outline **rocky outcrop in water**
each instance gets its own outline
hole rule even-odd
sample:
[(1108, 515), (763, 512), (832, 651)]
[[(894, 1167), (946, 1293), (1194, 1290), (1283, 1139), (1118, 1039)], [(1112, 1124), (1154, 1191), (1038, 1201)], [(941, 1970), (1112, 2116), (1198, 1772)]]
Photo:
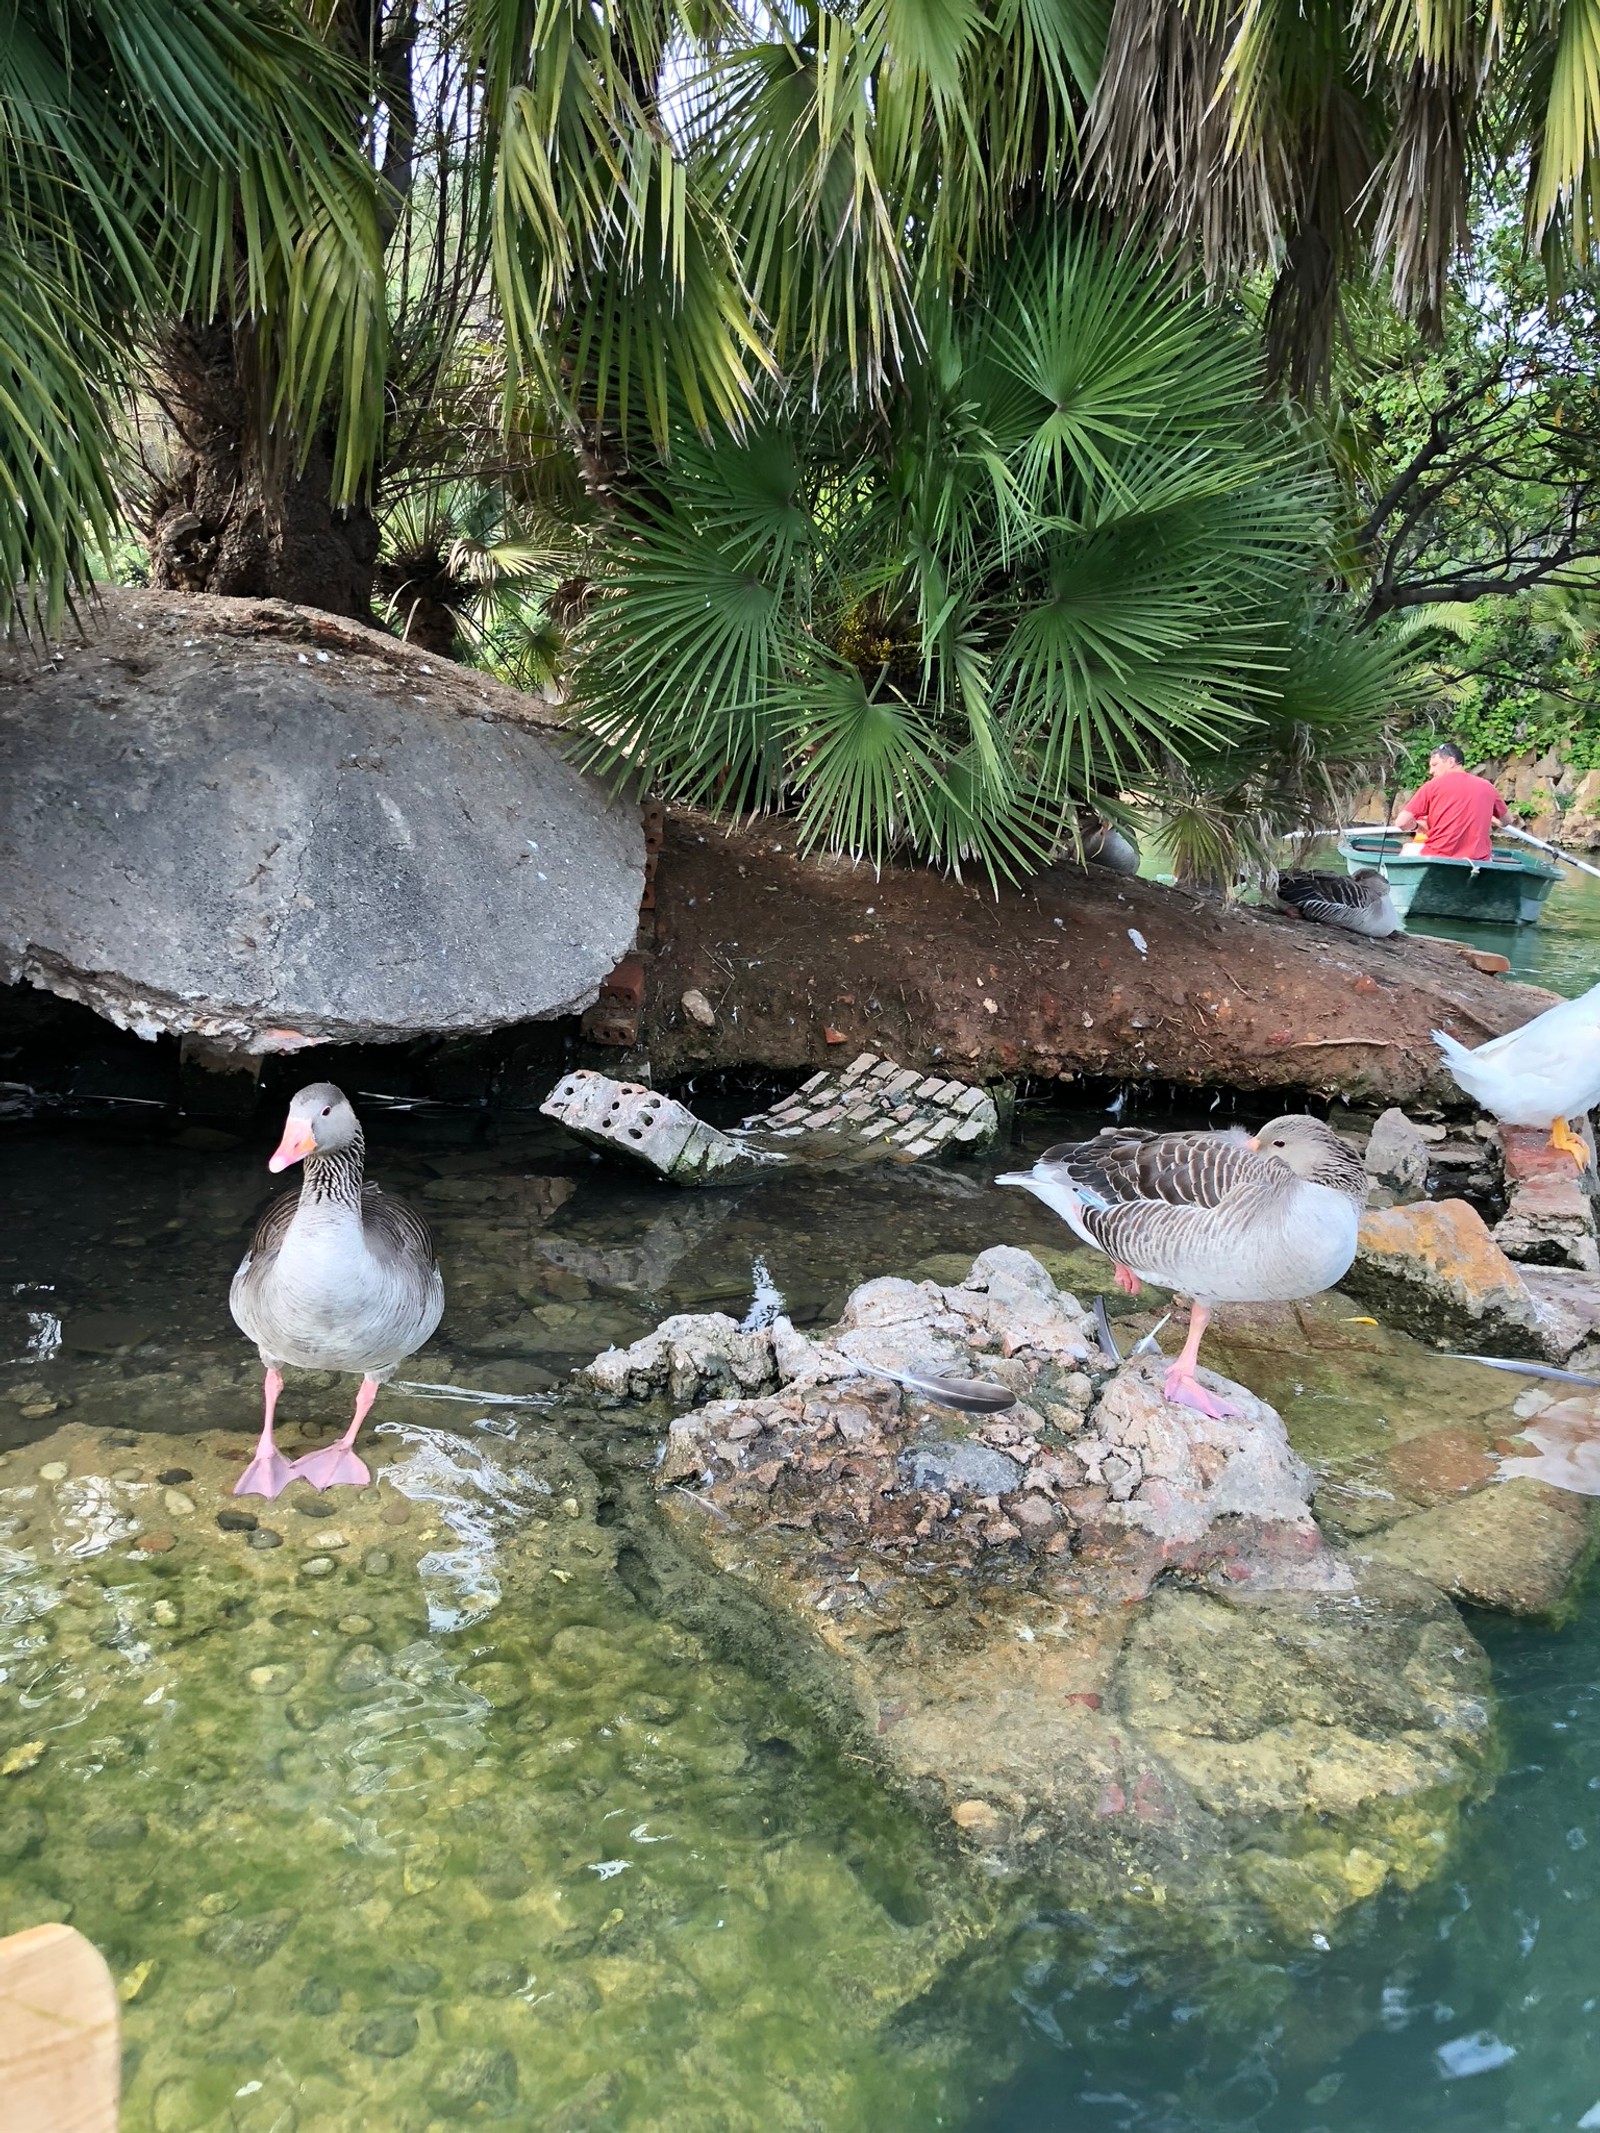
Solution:
[(189, 1034), (246, 1052), (480, 1030), (577, 1011), (633, 941), (645, 871), (640, 821), (573, 768), (532, 718), (530, 702), (495, 682), (360, 627), (279, 604), (122, 591), (108, 592), (82, 639), (64, 638), (46, 658), (19, 644), (0, 657), (0, 980), (26, 979), (144, 1035)]
[(1531, 1266), (1511, 1260), (1471, 1203), (1454, 1198), (1367, 1210), (1361, 1219), (1357, 1257), (1341, 1286), (1381, 1310), (1387, 1322), (1419, 1337), (1472, 1352), (1564, 1362), (1600, 1334), (1600, 1277), (1578, 1268)]
[[(1459, 1802), (1475, 1787), (1489, 1726), (1483, 1656), (1450, 1605), (1416, 1576), (1330, 1547), (1309, 1511), (1310, 1477), (1271, 1406), (1208, 1373), (1239, 1413), (1217, 1423), (1164, 1403), (1154, 1358), (1108, 1366), (1084, 1311), (1027, 1252), (985, 1251), (959, 1284), (881, 1279), (859, 1288), (828, 1335), (810, 1340), (784, 1321), (750, 1332), (723, 1318), (679, 1316), (642, 1343), (598, 1357), (587, 1375), (606, 1401), (667, 1394), (676, 1406), (659, 1470), (660, 1506), (674, 1530), (746, 1608), (753, 1594), (798, 1658), (799, 1673), (901, 1788), (1002, 1872), (1045, 1875), (1070, 1904), (1133, 1902), (1221, 1920), (1264, 1910), (1288, 1930), (1317, 1928), (1388, 1881), (1415, 1882), (1442, 1859)], [(1012, 1411), (981, 1426), (873, 1375), (871, 1368), (984, 1374), (1017, 1394)]]
[(1600, 1413), (1593, 1395), (1456, 1360), (1368, 1316), (1335, 1292), (1300, 1304), (1235, 1307), (1220, 1314), (1209, 1344), (1225, 1365), (1282, 1405), (1293, 1441), (1315, 1462), (1317, 1522), (1341, 1550), (1401, 1565), (1460, 1602), (1521, 1616), (1558, 1620), (1572, 1610), (1600, 1530)]

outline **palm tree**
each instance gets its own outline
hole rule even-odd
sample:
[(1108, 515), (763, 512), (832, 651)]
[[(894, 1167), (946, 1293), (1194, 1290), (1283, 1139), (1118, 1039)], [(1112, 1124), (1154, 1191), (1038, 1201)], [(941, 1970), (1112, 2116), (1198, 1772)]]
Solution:
[(1076, 805), (1143, 789), (1157, 802), (1211, 778), (1258, 827), (1288, 795), (1287, 820), (1299, 820), (1310, 781), (1273, 770), (1369, 750), (1404, 686), (1404, 661), (1316, 604), (1326, 502), (1285, 423), (1262, 412), (1257, 354), (1246, 331), (1180, 291), (1139, 246), (1113, 247), (1092, 226), (1050, 217), (954, 303), (926, 301), (893, 403), (852, 413), (845, 366), (825, 368), (817, 396), (773, 390), (742, 438), (700, 439), (685, 415), (648, 483), (597, 532), (593, 595), (576, 644), (575, 689), (596, 764), (683, 801), (740, 812), (793, 809), (800, 838), (880, 862), (897, 851), (1011, 875), (1032, 870), (1072, 837)]
[[(1218, 288), (1264, 266), (1273, 281), (1268, 327), (1282, 367), (1306, 383), (1326, 350), (1341, 277), (1383, 262), (1402, 301), (1427, 312), (1458, 252), (1470, 176), (1494, 147), (1526, 151), (1530, 228), (1553, 249), (1589, 242), (1600, 89), (1592, 0), (1121, 0), (856, 0), (830, 9), (806, 0), (201, 0), (4, 0), (0, 111), (13, 152), (0, 195), (0, 330), (12, 425), (0, 567), (64, 585), (83, 561), (74, 544), (112, 512), (110, 409), (119, 388), (156, 382), (176, 440), (146, 499), (153, 581), (217, 590), (286, 591), (360, 609), (377, 541), (367, 508), (405, 458), (462, 334), (496, 345), (513, 412), (534, 396), (560, 411), (601, 476), (663, 450), (676, 422), (737, 433), (776, 381), (884, 404), (920, 354), (920, 319), (1077, 186), (1195, 251)], [(42, 471), (77, 461), (64, 485)]]
[(1168, 246), (1197, 261), (1213, 290), (1264, 271), (1269, 289), (1266, 320), (1272, 372), (1306, 394), (1325, 383), (1343, 287), (1370, 278), (1386, 284), (1394, 304), (1435, 332), (1468, 241), (1473, 197), (1497, 166), (1522, 166), (1525, 232), (1557, 282), (1566, 257), (1593, 258), (1600, 198), (1600, 10), (1588, 0), (1115, 0), (1088, 128), (1086, 188), (1118, 213), (1143, 217)]
[(291, 6), (258, 0), (9, 0), (0, 16), (0, 388), (0, 626), (13, 619), (20, 596), (53, 619), (91, 570), (91, 547), (104, 544), (116, 515), (120, 409), (147, 368), (148, 336), (184, 314), (203, 328), (238, 320), (253, 346), (254, 425), (281, 467), (297, 465), (326, 420), (325, 481), (332, 494), (354, 495), (376, 446), (386, 324), (372, 172), (350, 122), (359, 83)]

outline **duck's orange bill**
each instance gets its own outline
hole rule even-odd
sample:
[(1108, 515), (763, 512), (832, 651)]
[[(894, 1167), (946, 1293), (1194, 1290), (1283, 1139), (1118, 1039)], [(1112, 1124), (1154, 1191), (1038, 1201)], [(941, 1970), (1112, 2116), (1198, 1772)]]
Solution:
[(316, 1143), (309, 1123), (291, 1119), (287, 1123), (280, 1143), (268, 1163), (269, 1170), (275, 1173), (280, 1172), (315, 1152)]

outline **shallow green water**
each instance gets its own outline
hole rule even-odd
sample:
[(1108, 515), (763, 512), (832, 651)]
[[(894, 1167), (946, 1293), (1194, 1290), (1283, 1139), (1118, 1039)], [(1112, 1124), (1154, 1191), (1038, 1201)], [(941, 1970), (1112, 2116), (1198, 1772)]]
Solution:
[(1474, 1621), (1491, 1654), (1509, 1732), (1510, 1767), (1492, 1798), (1469, 1816), (1466, 1839), (1446, 1881), (1408, 1899), (1379, 1899), (1341, 1944), (1250, 1977), (1160, 1971), (1110, 1958), (1070, 1931), (1040, 1923), (1033, 1958), (1016, 1970), (1016, 2021), (1031, 2032), (1028, 2065), (969, 2121), (986, 2133), (1201, 2133), (1246, 2126), (1263, 2133), (1517, 2133), (1600, 2125), (1600, 1957), (1595, 1930), (1600, 1880), (1600, 1595), (1564, 1633)]
[[(534, 2128), (1062, 2129), (1505, 2127), (1572, 2125), (1600, 2096), (1582, 2002), (1600, 1991), (1592, 1925), (1600, 1840), (1600, 1700), (1591, 1689), (1596, 1613), (1562, 1634), (1489, 1632), (1515, 1732), (1514, 1772), (1480, 1810), (1450, 1884), (1369, 1908), (1331, 1948), (1192, 1965), (1127, 1952), (1104, 1925), (1043, 1917), (1022, 1924), (758, 1675), (640, 1604), (628, 1568), (629, 1497), (655, 1446), (613, 1415), (381, 1396), (373, 1494), (312, 1519), (292, 1494), (259, 1512), (281, 1547), (215, 1528), (226, 1451), (254, 1432), (258, 1370), (226, 1316), (226, 1281), (265, 1186), (263, 1146), (187, 1147), (106, 1124), (10, 1130), (0, 1276), (0, 1756), (43, 1754), (0, 1782), (0, 1930), (67, 1915), (104, 1949), (127, 1992), (128, 2133), (344, 2133), (490, 2122)], [(445, 1326), (415, 1375), (503, 1393), (528, 1392), (675, 1308), (744, 1308), (759, 1253), (801, 1320), (827, 1320), (859, 1279), (1005, 1240), (1048, 1249), (1062, 1240), (1046, 1212), (963, 1171), (790, 1180), (721, 1194), (680, 1195), (594, 1165), (552, 1133), (368, 1107), (375, 1172), (428, 1209), (451, 1290)], [(347, 1412), (349, 1385), (294, 1380), (279, 1413), (320, 1440)], [(172, 1531), (171, 1549), (141, 1556), (115, 1522), (125, 1514)], [(1096, 1121), (1035, 1114), (1024, 1125), (1034, 1146)], [(65, 1479), (38, 1473), (64, 1447)]]

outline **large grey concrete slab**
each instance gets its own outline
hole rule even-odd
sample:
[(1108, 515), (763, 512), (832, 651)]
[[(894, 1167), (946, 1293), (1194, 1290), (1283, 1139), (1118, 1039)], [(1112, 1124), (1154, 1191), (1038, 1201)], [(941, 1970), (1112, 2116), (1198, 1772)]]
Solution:
[(86, 637), (0, 650), (0, 977), (27, 979), (146, 1035), (194, 1033), (251, 1052), (293, 1047), (298, 1040), (384, 1041), (426, 1032), (468, 1032), (580, 1010), (633, 942), (645, 868), (639, 816), (569, 764), (527, 700), (477, 674), (354, 626), (278, 603), (117, 591), (88, 619)]

